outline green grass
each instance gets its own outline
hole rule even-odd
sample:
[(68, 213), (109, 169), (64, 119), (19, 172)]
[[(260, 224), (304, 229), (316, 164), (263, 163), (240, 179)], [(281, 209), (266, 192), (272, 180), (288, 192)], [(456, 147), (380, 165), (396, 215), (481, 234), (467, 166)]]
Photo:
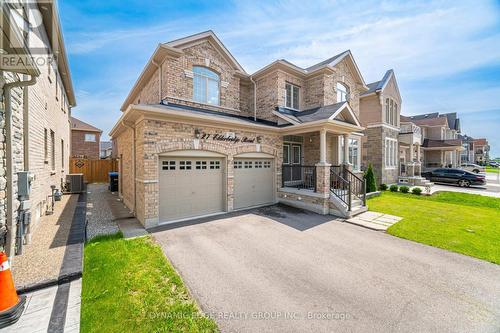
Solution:
[(163, 254), (159, 246), (154, 243), (150, 237), (145, 237), (128, 240), (123, 239), (121, 234), (98, 237), (85, 245), (81, 315), (81, 332), (218, 332), (215, 322), (202, 314), (190, 296), (181, 279)]
[(498, 173), (500, 172), (500, 168), (495, 168), (491, 166), (485, 166), (485, 171), (488, 172), (494, 173)]
[(391, 226), (387, 231), (392, 235), (460, 253), (500, 264), (500, 199), (462, 193), (442, 192), (429, 197), (398, 193), (384, 192), (381, 196), (370, 199), (368, 204), (370, 210), (403, 217), (401, 221)]

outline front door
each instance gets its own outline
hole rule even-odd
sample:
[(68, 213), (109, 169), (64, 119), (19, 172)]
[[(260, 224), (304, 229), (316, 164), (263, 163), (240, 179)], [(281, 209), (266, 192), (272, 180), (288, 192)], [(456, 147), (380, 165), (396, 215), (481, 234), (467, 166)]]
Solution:
[(302, 158), (302, 145), (298, 144), (288, 143), (283, 144), (283, 174), (282, 176), (285, 183), (292, 185), (295, 183), (300, 183), (302, 180), (302, 172), (300, 167)]

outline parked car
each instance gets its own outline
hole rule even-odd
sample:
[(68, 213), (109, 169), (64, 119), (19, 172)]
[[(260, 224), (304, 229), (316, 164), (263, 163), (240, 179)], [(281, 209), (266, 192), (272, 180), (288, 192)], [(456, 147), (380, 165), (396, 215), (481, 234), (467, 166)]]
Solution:
[(423, 174), (421, 175), (432, 182), (456, 184), (462, 187), (468, 187), (472, 185), (485, 185), (486, 183), (485, 176), (461, 169), (449, 168), (441, 168), (428, 172), (421, 173)]
[(496, 168), (500, 167), (500, 163), (495, 161), (490, 161), (489, 164), (491, 167), (495, 167)]
[(476, 164), (470, 163), (465, 163), (461, 165), (461, 168), (467, 171), (470, 171), (475, 173), (484, 172), (485, 172), (485, 167)]

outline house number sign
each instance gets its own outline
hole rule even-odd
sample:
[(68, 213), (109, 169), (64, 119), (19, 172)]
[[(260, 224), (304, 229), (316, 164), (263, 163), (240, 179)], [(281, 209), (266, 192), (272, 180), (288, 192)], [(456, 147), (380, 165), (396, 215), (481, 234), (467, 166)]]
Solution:
[(241, 137), (238, 136), (233, 133), (217, 134), (219, 133), (207, 133), (199, 131), (195, 131), (195, 137), (204, 140), (209, 140), (226, 142), (233, 143), (261, 143), (261, 136), (253, 137), (249, 137), (245, 136)]

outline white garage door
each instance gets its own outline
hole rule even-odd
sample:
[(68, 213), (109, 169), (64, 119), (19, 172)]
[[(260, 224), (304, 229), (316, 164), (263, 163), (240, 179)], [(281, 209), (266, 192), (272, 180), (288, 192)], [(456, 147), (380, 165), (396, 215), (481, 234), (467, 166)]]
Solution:
[(235, 158), (234, 163), (234, 209), (238, 209), (255, 206), (274, 203), (274, 174), (273, 159)]
[(224, 211), (224, 198), (223, 159), (219, 158), (191, 158), (187, 157), (165, 158), (160, 159), (160, 222), (175, 220), (220, 212)]

